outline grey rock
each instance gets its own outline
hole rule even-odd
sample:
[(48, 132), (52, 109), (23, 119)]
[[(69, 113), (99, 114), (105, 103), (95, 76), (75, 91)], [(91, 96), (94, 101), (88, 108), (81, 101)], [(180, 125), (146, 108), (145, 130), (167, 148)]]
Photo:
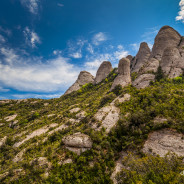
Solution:
[(162, 129), (164, 130), (156, 131), (154, 132), (149, 135), (147, 140), (144, 145), (143, 150), (144, 153), (155, 154), (157, 154), (163, 157), (169, 152), (172, 152), (178, 155), (179, 156), (184, 156), (184, 145), (183, 134), (178, 133), (174, 130), (168, 129)]
[(131, 67), (131, 72), (139, 72), (139, 71), (148, 60), (150, 56), (151, 52), (149, 46), (148, 48), (148, 44), (145, 42), (144, 42), (140, 44), (140, 47), (138, 52), (135, 58), (133, 59)]
[(155, 40), (152, 51), (151, 55), (151, 59), (152, 57), (158, 59), (160, 61), (162, 57), (163, 53), (167, 46), (168, 47), (177, 47), (180, 43), (181, 39), (181, 35), (175, 30), (172, 28), (168, 26), (165, 26), (161, 28), (155, 39)]
[(130, 60), (130, 64), (131, 62), (132, 61), (134, 57), (132, 55), (128, 55), (126, 58)]
[(116, 87), (114, 86), (121, 85), (123, 87), (124, 87), (131, 83), (130, 70), (130, 63), (129, 59), (125, 58), (124, 58), (119, 61), (118, 70), (118, 75), (115, 79), (110, 90), (112, 90)]
[(76, 81), (65, 93), (66, 94), (68, 94), (74, 91), (75, 91), (79, 90), (82, 86), (88, 83), (92, 83), (94, 82), (94, 78), (89, 72), (85, 71), (81, 71), (79, 75), (77, 80)]
[(182, 75), (182, 68), (184, 68), (184, 59), (182, 59), (182, 58), (178, 49), (179, 48), (171, 47), (167, 47), (164, 51), (161, 62), (160, 61), (160, 66), (161, 66), (163, 71), (169, 78), (173, 78), (179, 76), (181, 73)]
[(144, 74), (140, 75), (137, 79), (136, 77), (135, 81), (133, 81), (132, 85), (137, 88), (140, 89), (144, 88), (149, 86), (150, 82), (150, 81), (154, 81), (155, 79), (155, 75), (153, 74)]
[(65, 136), (62, 140), (66, 146), (72, 147), (83, 148), (91, 148), (92, 146), (92, 141), (90, 137), (88, 135), (80, 133), (79, 131), (78, 133), (76, 133), (72, 135)]
[(112, 70), (113, 69), (111, 63), (108, 61), (104, 61), (100, 66), (97, 72), (96, 77), (94, 83), (97, 84), (99, 83), (107, 77)]
[(157, 72), (157, 70), (159, 66), (159, 61), (157, 59), (153, 58), (149, 59), (148, 61), (144, 66), (140, 72), (140, 73), (145, 74), (143, 73), (153, 72)]

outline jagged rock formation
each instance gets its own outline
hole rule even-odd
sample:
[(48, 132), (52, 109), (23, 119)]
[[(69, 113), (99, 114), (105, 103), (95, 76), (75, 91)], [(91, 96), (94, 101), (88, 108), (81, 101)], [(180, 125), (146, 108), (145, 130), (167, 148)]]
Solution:
[(111, 63), (108, 61), (104, 61), (100, 66), (97, 72), (96, 77), (94, 83), (97, 84), (99, 83), (107, 77), (112, 70), (113, 69)]
[(159, 60), (159, 62), (162, 58), (163, 53), (166, 48), (169, 47), (175, 47), (179, 46), (181, 40), (181, 36), (177, 31), (172, 28), (168, 26), (163, 26), (160, 30), (155, 39), (155, 40), (152, 51), (151, 56), (151, 58), (155, 58)]
[(110, 90), (112, 90), (116, 87), (114, 86), (121, 85), (123, 87), (124, 87), (131, 83), (130, 70), (130, 63), (129, 59), (125, 58), (124, 58), (119, 61), (118, 70), (118, 75), (115, 79)]
[(79, 155), (83, 152), (88, 150), (91, 149), (92, 145), (92, 141), (88, 135), (83, 134), (79, 132), (77, 133), (76, 133), (72, 135), (65, 136), (62, 140), (65, 145), (66, 149), (67, 149), (74, 152)]
[(184, 145), (183, 134), (180, 134), (175, 131), (176, 130), (166, 129), (162, 129), (164, 130), (156, 131), (150, 134), (147, 140), (144, 145), (143, 152), (151, 154), (157, 154), (163, 157), (169, 152), (172, 152), (178, 155), (179, 156), (184, 156)]
[(76, 81), (65, 93), (66, 94), (68, 94), (74, 91), (75, 91), (79, 90), (82, 86), (88, 83), (92, 83), (94, 82), (94, 78), (89, 72), (85, 71), (81, 71), (79, 75), (77, 80)]
[(148, 60), (150, 56), (151, 53), (150, 48), (149, 48), (147, 43), (145, 42), (144, 42), (140, 44), (140, 47), (138, 52), (135, 58), (133, 59), (131, 68), (131, 72), (139, 72), (139, 71)]
[(163, 55), (160, 63), (160, 67), (161, 66), (163, 71), (169, 78), (173, 78), (178, 76), (183, 73), (182, 68), (184, 68), (184, 58), (183, 60), (178, 49), (174, 47), (168, 47), (164, 50)]
[(140, 75), (135, 81), (133, 81), (132, 85), (137, 88), (139, 89), (144, 88), (149, 86), (150, 82), (150, 81), (154, 81), (155, 79), (155, 75), (153, 74), (142, 74), (144, 75)]

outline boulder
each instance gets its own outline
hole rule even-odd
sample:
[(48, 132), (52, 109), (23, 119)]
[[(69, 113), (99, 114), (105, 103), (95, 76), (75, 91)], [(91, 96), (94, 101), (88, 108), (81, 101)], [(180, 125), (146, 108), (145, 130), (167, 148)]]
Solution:
[(137, 79), (136, 77), (135, 81), (133, 81), (132, 85), (135, 87), (139, 89), (144, 88), (149, 86), (150, 82), (150, 81), (154, 81), (155, 79), (155, 75), (153, 74), (144, 74), (140, 75)]
[(104, 61), (100, 66), (97, 72), (96, 77), (94, 83), (97, 84), (99, 83), (107, 77), (112, 70), (113, 69), (111, 63), (108, 61)]
[(92, 83), (94, 82), (94, 78), (89, 72), (85, 71), (81, 71), (79, 75), (77, 80), (76, 81), (65, 93), (65, 95), (68, 94), (72, 93), (71, 92), (79, 90), (82, 86), (88, 83)]
[(118, 70), (118, 75), (115, 79), (110, 90), (112, 90), (116, 87), (114, 86), (121, 85), (123, 87), (124, 87), (131, 83), (130, 70), (130, 63), (129, 59), (125, 58), (124, 58), (119, 61)]
[(79, 155), (83, 152), (88, 150), (92, 148), (92, 142), (91, 138), (87, 135), (83, 134), (79, 132), (77, 133), (76, 133), (72, 135), (65, 136), (62, 140), (65, 145), (66, 149), (67, 149), (74, 152)]
[(160, 64), (160, 65), (162, 69), (165, 74), (166, 75), (170, 78), (173, 78), (179, 76), (181, 73), (182, 75), (182, 68), (184, 68), (184, 59), (182, 59), (182, 58), (178, 49), (179, 48), (173, 47), (168, 47), (164, 50), (163, 54)]
[(165, 26), (161, 28), (156, 37), (155, 40), (152, 51), (151, 56), (151, 58), (155, 58), (160, 61), (162, 58), (163, 53), (166, 48), (169, 47), (177, 47), (179, 45), (181, 40), (181, 36), (177, 31), (172, 28), (168, 26)]
[(183, 134), (178, 133), (174, 130), (170, 129), (165, 129), (157, 131), (150, 133), (148, 138), (144, 145), (143, 150), (144, 153), (153, 154), (157, 154), (163, 157), (169, 152), (177, 154), (179, 156), (184, 156), (184, 145)]
[(139, 72), (139, 71), (148, 60), (150, 56), (151, 52), (149, 47), (147, 43), (145, 42), (144, 42), (140, 44), (140, 47), (138, 52), (135, 58), (133, 59), (131, 67), (131, 72)]

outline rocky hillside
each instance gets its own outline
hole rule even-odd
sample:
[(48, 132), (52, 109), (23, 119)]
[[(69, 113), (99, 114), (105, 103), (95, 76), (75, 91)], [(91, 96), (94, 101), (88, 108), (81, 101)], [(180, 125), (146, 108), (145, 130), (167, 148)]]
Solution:
[(95, 78), (88, 72), (82, 71), (74, 84), (60, 98), (47, 100), (37, 99), (13, 100), (4, 100), (0, 101), (0, 183), (30, 183), (93, 184), (121, 183), (126, 184), (149, 184), (184, 183), (184, 77), (183, 73), (184, 63), (184, 39), (179, 33), (169, 26), (164, 26), (160, 30), (157, 36), (152, 50), (148, 47), (147, 43), (141, 43), (139, 51), (135, 57), (129, 55), (127, 58), (122, 58), (119, 62), (118, 68), (112, 68), (110, 61), (104, 61), (99, 68)]

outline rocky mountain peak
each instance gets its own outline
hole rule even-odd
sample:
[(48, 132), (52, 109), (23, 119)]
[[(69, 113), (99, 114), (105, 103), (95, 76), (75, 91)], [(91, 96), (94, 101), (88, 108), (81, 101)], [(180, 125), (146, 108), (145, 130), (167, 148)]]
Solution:
[(80, 89), (80, 87), (81, 87), (86, 84), (89, 83), (93, 83), (94, 81), (94, 76), (88, 72), (86, 71), (81, 71), (79, 75), (77, 80), (76, 81), (65, 93), (66, 94), (68, 94), (74, 91), (76, 91)]
[(107, 77), (112, 70), (113, 68), (112, 69), (112, 64), (108, 61), (104, 61), (100, 66), (97, 72), (96, 77), (94, 83), (97, 84), (99, 83)]
[(153, 57), (159, 60), (160, 61), (162, 57), (164, 51), (166, 47), (175, 47), (179, 46), (181, 39), (181, 35), (175, 30), (171, 27), (169, 26), (163, 26), (158, 33), (155, 39), (155, 40), (152, 51), (151, 57)]
[(142, 42), (140, 45), (139, 51), (138, 52), (135, 58), (133, 59), (132, 64), (132, 69), (131, 67), (132, 72), (139, 72), (139, 71), (143, 65), (147, 62), (150, 56), (151, 52), (149, 47), (147, 43), (146, 42)]
[(118, 70), (118, 75), (115, 79), (112, 85), (111, 90), (112, 90), (116, 87), (114, 86), (121, 85), (123, 87), (124, 87), (131, 83), (130, 70), (130, 60), (126, 58), (124, 58), (119, 61)]

